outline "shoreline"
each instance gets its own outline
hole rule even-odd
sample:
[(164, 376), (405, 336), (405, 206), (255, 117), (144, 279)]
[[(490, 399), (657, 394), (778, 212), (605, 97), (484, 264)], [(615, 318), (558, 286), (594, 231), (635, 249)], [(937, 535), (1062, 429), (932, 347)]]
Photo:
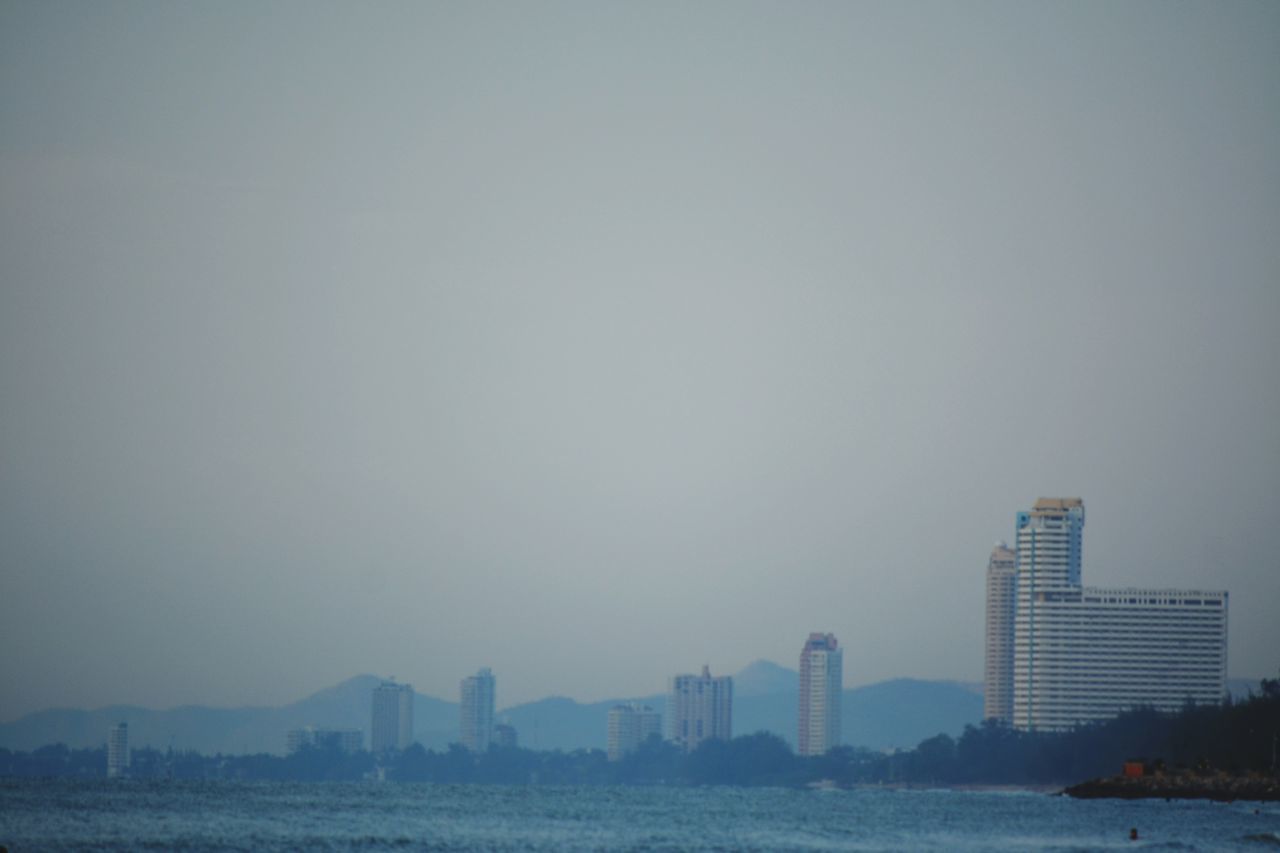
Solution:
[(1056, 795), (1063, 792), (1063, 784), (1006, 784), (962, 783), (958, 784), (930, 783), (888, 782), (884, 783), (862, 783), (849, 786), (848, 790), (890, 790), (913, 791), (952, 791), (964, 793), (1002, 793), (1015, 794), (1022, 793)]
[(1207, 776), (1187, 775), (1127, 777), (1120, 776), (1090, 780), (1062, 789), (1063, 795), (1079, 799), (1204, 799), (1222, 802), (1242, 801), (1280, 802), (1280, 776), (1238, 775), (1221, 773)]

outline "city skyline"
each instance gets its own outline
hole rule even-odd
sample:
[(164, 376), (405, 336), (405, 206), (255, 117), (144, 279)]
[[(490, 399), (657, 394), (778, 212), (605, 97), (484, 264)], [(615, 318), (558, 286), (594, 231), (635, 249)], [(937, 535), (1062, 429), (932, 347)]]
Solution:
[[(1280, 164), (1280, 6), (1274, 3), (983, 3), (623, 4), (562, 0), (498, 8), (431, 1), (389, 5), (50, 1), (0, 3), (0, 684), (0, 721), (45, 708), (276, 704), (357, 673), (393, 674), (431, 695), (455, 698), (459, 681), (481, 662), (502, 675), (504, 703), (558, 695), (611, 700), (703, 664), (734, 673), (755, 659), (794, 662), (796, 642), (818, 626), (860, 653), (851, 684), (903, 677), (981, 681), (985, 634), (980, 569), (1016, 507), (1037, 495), (1086, 495), (1093, 515), (1085, 556), (1091, 578), (1148, 587), (1231, 589), (1230, 675), (1257, 678), (1276, 671), (1280, 559), (1268, 542), (1280, 472)], [(602, 656), (594, 637), (628, 638)]]

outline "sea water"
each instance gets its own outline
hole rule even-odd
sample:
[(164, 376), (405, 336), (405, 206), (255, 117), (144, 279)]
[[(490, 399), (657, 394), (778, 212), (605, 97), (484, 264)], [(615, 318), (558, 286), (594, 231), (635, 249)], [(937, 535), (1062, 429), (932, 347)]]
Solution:
[(819, 790), (651, 787), (456, 786), (423, 784), (85, 781), (0, 779), (0, 844), (14, 852), (30, 850), (679, 850), (683, 851), (880, 850), (1280, 850), (1280, 805), (1244, 802), (1075, 800), (1041, 793), (892, 790)]

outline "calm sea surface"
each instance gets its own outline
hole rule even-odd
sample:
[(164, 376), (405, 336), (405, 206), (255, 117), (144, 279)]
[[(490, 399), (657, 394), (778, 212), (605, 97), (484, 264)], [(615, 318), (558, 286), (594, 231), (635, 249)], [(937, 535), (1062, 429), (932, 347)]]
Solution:
[[(1077, 801), (1043, 794), (872, 790), (843, 791), (713, 788), (560, 788), (366, 784), (78, 782), (57, 780), (0, 780), (0, 842), (12, 851), (85, 849), (102, 850), (577, 850), (596, 849), (653, 850), (1280, 850), (1280, 804), (1250, 803)], [(1139, 829), (1139, 842), (1127, 839), (1131, 826)]]

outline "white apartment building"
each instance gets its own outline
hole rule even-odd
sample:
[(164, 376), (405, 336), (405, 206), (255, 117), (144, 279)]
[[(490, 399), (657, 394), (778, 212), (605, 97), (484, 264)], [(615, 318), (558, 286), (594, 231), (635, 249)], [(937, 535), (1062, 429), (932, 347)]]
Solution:
[(802, 648), (799, 671), (798, 754), (804, 756), (820, 756), (841, 743), (843, 677), (842, 672), (842, 652), (833, 634), (811, 633)]
[(633, 752), (653, 734), (661, 734), (662, 724), (662, 715), (649, 706), (635, 703), (614, 706), (608, 713), (608, 729), (607, 752), (609, 761), (619, 761), (626, 755)]
[(494, 738), (494, 727), (495, 679), (489, 668), (481, 668), (476, 675), (462, 679), (460, 687), (461, 696), (460, 707), (460, 743), (474, 752), (484, 752), (488, 750)]
[(989, 560), (986, 584), (986, 635), (984, 685), (984, 718), (1009, 722), (1013, 715), (1013, 670), (1017, 553), (1002, 541), (994, 547)]
[[(1228, 596), (1224, 591), (1090, 588), (1081, 584), (1083, 504), (1079, 498), (1041, 498), (1030, 511), (1017, 513), (1017, 561), (1014, 630), (1012, 724), (1022, 730), (1064, 730), (1083, 723), (1104, 720), (1137, 706), (1150, 706), (1169, 713), (1189, 703), (1218, 704), (1226, 691)], [(1000, 667), (999, 659), (988, 664)]]
[(701, 675), (684, 674), (673, 677), (670, 681), (668, 696), (668, 739), (674, 741), (688, 751), (694, 751), (704, 740), (715, 739), (729, 740), (732, 736), (732, 715), (733, 685), (731, 676), (711, 677), (708, 666), (704, 666)]
[(378, 755), (388, 751), (406, 749), (413, 742), (413, 691), (411, 685), (384, 682), (372, 692), (371, 751)]

